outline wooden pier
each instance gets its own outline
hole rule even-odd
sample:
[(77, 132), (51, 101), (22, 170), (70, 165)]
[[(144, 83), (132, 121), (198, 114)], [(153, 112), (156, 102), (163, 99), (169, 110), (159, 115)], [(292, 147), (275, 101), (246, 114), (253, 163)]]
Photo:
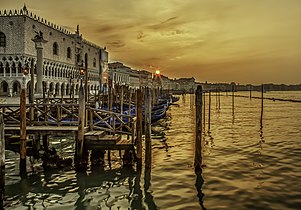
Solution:
[[(21, 97), (21, 104), (0, 104), (0, 113), (3, 117), (5, 137), (7, 148), (20, 153), (20, 159), (22, 159), (22, 164), (20, 161), (20, 175), (26, 176), (26, 156), (33, 156), (39, 159), (39, 150), (50, 151), (49, 144), (49, 136), (67, 136), (74, 138), (75, 148), (75, 164), (82, 168), (83, 165), (87, 164), (85, 160), (86, 151), (90, 150), (96, 154), (96, 158), (103, 158), (105, 151), (108, 151), (108, 159), (110, 159), (110, 150), (124, 151), (124, 156), (128, 157), (131, 161), (126, 161), (127, 164), (135, 160), (141, 163), (142, 157), (142, 133), (146, 133), (146, 148), (150, 148), (146, 153), (146, 163), (150, 168), (151, 160), (151, 142), (150, 133), (152, 104), (156, 104), (161, 93), (159, 89), (155, 90), (147, 88), (136, 90), (121, 86), (122, 87), (115, 87), (115, 91), (108, 90), (108, 94), (94, 99), (88, 98), (86, 103), (84, 88), (80, 87), (79, 94), (79, 98), (51, 98), (35, 99), (32, 103), (26, 104), (24, 97), (25, 92)], [(98, 104), (105, 105), (110, 109), (106, 110), (98, 108)], [(143, 101), (146, 108), (144, 118), (142, 112)], [(134, 107), (135, 115), (129, 114)], [(113, 110), (113, 107), (119, 106), (120, 110)], [(146, 123), (142, 126), (143, 117)], [(25, 151), (30, 147), (30, 152)], [(129, 112), (124, 112), (125, 108)]]

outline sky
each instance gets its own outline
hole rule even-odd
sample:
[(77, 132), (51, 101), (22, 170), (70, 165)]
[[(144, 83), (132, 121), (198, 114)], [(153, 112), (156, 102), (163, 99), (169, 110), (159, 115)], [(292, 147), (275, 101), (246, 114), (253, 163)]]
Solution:
[(162, 74), (171, 78), (192, 77), (201, 82), (234, 82), (242, 84), (257, 84), (266, 83), (289, 84), (301, 84), (301, 0), (0, 0), (0, 9), (21, 9), (25, 3), (29, 10), (53, 23), (64, 27), (73, 33), (76, 29), (76, 25), (80, 24), (80, 31), (86, 39), (107, 48), (110, 62), (119, 61), (132, 68), (154, 72), (158, 68)]

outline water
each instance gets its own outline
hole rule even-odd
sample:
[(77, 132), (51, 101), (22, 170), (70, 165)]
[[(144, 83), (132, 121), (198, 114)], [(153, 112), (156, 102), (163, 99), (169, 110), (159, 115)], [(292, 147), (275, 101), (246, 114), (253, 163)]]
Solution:
[[(118, 154), (114, 154), (111, 170), (107, 162), (104, 167), (95, 167), (84, 173), (76, 173), (73, 168), (66, 168), (47, 172), (43, 172), (39, 163), (33, 164), (34, 172), (30, 172), (28, 179), (20, 180), (18, 173), (18, 155), (7, 151), (5, 197), (6, 209), (177, 209), (293, 209), (301, 209), (301, 190), (300, 186), (301, 174), (301, 103), (273, 101), (264, 101), (263, 125), (260, 125), (260, 99), (235, 98), (235, 108), (233, 113), (230, 96), (221, 96), (220, 110), (216, 109), (215, 96), (212, 96), (211, 119), (210, 132), (208, 128), (208, 98), (206, 98), (206, 123), (203, 138), (204, 145), (202, 173), (195, 173), (193, 168), (194, 148), (194, 111), (190, 102), (191, 97), (187, 95), (178, 102), (179, 106), (172, 106), (168, 113), (167, 119), (153, 127), (153, 164), (151, 170), (143, 170), (137, 172), (135, 168), (123, 168)], [(52, 143), (61, 155), (68, 157), (73, 155), (74, 146), (68, 138), (53, 139)], [(267, 92), (267, 96), (282, 98), (291, 96), (297, 99), (301, 99), (301, 92)], [(28, 171), (32, 170), (28, 163)]]

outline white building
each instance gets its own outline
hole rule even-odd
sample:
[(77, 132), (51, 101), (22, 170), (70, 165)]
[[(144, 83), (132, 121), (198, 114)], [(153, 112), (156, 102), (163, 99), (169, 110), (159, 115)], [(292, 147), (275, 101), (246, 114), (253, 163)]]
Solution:
[(117, 62), (113, 62), (115, 63), (109, 63), (109, 78), (112, 82), (114, 84), (123, 85), (127, 85), (133, 88), (138, 88), (142, 86), (150, 86), (152, 82), (152, 75), (151, 73), (144, 70), (138, 71), (140, 70), (134, 70), (127, 66), (126, 67), (123, 63)]
[[(63, 28), (35, 15), (25, 7), (20, 10), (0, 11), (0, 96), (19, 94), (23, 76), (22, 69), (25, 65), (30, 65), (30, 60), (34, 59), (35, 65), (37, 61), (37, 53), (34, 42), (32, 40), (37, 34), (42, 36), (47, 42), (43, 44), (43, 86), (45, 90), (51, 94), (62, 95), (66, 95), (71, 94), (71, 90), (75, 90), (76, 95), (80, 83), (79, 76), (79, 65), (87, 65), (82, 61), (87, 59), (88, 73), (88, 87), (90, 91), (99, 90), (102, 78), (102, 72), (107, 72), (108, 66), (108, 54), (106, 50), (82, 38), (78, 26), (76, 32), (72, 33)], [(27, 88), (30, 83), (30, 73), (26, 78)], [(35, 71), (35, 86), (37, 80)]]

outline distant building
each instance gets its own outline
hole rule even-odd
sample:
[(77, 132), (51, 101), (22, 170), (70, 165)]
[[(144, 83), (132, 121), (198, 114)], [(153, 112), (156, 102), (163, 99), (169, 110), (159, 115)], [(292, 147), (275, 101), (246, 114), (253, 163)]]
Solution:
[(192, 78), (181, 78), (172, 80), (171, 83), (172, 90), (186, 92), (191, 92), (195, 91), (196, 87), (195, 78), (191, 77)]
[[(42, 35), (46, 42), (43, 47), (43, 86), (50, 94), (63, 95), (69, 95), (73, 89), (76, 94), (80, 84), (79, 75), (79, 69), (81, 65), (86, 65), (83, 61), (87, 60), (88, 68), (88, 87), (90, 91), (99, 90), (102, 78), (102, 72), (106, 73), (108, 68), (108, 54), (106, 50), (84, 39), (80, 33), (78, 26), (76, 32), (72, 33), (44, 19), (37, 16), (31, 12), (25, 7), (20, 10), (0, 11), (0, 96), (19, 94), (23, 76), (22, 71), (23, 66), (30, 65), (30, 61), (33, 57), (35, 63), (37, 62), (35, 44), (32, 40), (37, 34)], [(29, 87), (30, 81), (30, 73), (26, 78), (27, 87)]]
[(151, 76), (152, 74), (144, 70), (139, 71), (137, 70), (131, 69), (130, 67), (126, 66), (122, 63), (118, 62), (113, 62), (115, 63), (109, 63), (109, 71), (108, 76), (109, 74), (109, 80), (114, 84), (123, 85), (127, 85), (133, 88), (138, 88), (142, 86), (149, 86), (151, 83)]

